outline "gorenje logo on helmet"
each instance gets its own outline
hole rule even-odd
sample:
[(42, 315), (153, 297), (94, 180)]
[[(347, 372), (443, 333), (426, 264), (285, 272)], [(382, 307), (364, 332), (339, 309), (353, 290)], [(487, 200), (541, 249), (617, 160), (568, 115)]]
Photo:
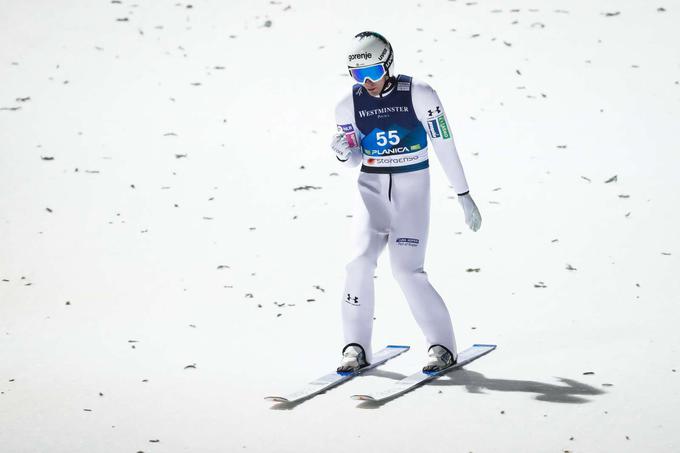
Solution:
[(354, 54), (350, 54), (348, 59), (351, 61), (357, 59), (368, 59), (372, 58), (372, 53), (368, 52), (362, 52), (364, 53)]

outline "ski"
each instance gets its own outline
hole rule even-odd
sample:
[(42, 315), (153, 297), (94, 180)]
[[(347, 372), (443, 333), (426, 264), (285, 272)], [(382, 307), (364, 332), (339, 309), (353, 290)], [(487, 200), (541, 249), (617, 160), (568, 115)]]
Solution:
[(360, 394), (352, 395), (352, 399), (363, 401), (381, 402), (398, 396), (409, 391), (418, 386), (442, 376), (454, 370), (458, 369), (483, 356), (493, 351), (497, 345), (481, 344), (474, 344), (473, 346), (459, 353), (457, 363), (450, 367), (440, 371), (434, 372), (426, 372), (420, 371), (404, 378), (396, 382), (390, 387), (386, 389), (370, 395), (366, 394)]
[(265, 400), (282, 403), (295, 403), (314, 396), (349, 380), (358, 375), (383, 364), (389, 360), (396, 357), (409, 350), (410, 346), (393, 345), (389, 345), (384, 348), (373, 355), (373, 363), (354, 372), (350, 372), (344, 373), (336, 372), (325, 375), (309, 383), (299, 390), (284, 396), (266, 396)]

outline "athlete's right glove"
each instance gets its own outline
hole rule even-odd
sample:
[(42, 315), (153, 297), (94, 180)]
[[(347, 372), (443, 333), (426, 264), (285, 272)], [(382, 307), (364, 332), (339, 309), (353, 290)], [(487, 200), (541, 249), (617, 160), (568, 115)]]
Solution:
[(331, 143), (331, 147), (334, 151), (338, 159), (342, 161), (346, 161), (349, 157), (352, 151), (346, 138), (344, 132), (339, 132), (334, 135)]
[(474, 201), (468, 192), (458, 195), (458, 200), (462, 207), (464, 211), (465, 221), (471, 230), (476, 231), (481, 227), (481, 215)]

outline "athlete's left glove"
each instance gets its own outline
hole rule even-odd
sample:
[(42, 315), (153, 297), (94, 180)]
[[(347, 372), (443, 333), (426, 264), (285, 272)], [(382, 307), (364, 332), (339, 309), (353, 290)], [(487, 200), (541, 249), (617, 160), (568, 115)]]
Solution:
[(334, 135), (331, 143), (331, 147), (334, 151), (338, 159), (342, 161), (347, 161), (351, 153), (351, 149), (347, 140), (345, 136), (344, 132), (339, 132)]
[(458, 200), (462, 207), (464, 211), (466, 224), (470, 227), (471, 230), (476, 231), (481, 227), (481, 215), (474, 201), (468, 192), (465, 193), (458, 196)]

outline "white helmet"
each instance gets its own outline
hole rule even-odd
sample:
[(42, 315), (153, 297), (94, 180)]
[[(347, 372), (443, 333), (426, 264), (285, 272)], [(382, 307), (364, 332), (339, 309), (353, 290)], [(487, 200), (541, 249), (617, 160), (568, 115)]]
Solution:
[(388, 78), (391, 76), (391, 71), (393, 64), (393, 52), (391, 44), (381, 35), (375, 32), (365, 31), (356, 35), (353, 39), (348, 53), (347, 62), (348, 70), (362, 67), (383, 64), (385, 70)]

